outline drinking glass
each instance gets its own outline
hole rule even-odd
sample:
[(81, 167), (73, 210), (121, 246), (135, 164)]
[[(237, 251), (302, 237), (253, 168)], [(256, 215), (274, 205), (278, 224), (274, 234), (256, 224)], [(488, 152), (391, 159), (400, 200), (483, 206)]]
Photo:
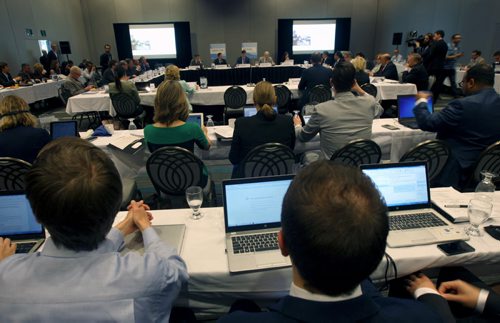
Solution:
[(293, 110), (295, 116), (298, 116), (300, 111), (301, 110)]
[(466, 233), (470, 236), (481, 236), (479, 229), (479, 225), (486, 221), (490, 217), (492, 210), (492, 205), (491, 200), (484, 198), (474, 198), (470, 200), (468, 207), (468, 213), (469, 221), (471, 225), (466, 229)]
[(203, 200), (203, 192), (201, 187), (197, 186), (192, 186), (187, 188), (185, 193), (186, 195), (186, 200), (188, 204), (192, 210), (192, 214), (191, 218), (195, 220), (201, 219), (203, 215), (201, 214), (200, 210)]
[(495, 190), (495, 185), (493, 182), (493, 178), (497, 176), (496, 174), (491, 172), (485, 171), (481, 171), (481, 175), (485, 176), (484, 177), (482, 181), (478, 183), (475, 190), (476, 194), (476, 196), (482, 196), (487, 197), (493, 200), (493, 198)]

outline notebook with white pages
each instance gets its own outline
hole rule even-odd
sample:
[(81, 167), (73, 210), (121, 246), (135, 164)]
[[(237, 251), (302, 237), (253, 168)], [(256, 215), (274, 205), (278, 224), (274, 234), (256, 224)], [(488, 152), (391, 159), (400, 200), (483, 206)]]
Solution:
[(431, 194), (431, 201), (440, 211), (444, 212), (443, 215), (448, 218), (452, 223), (468, 222), (468, 216), (467, 209), (470, 198), (470, 196), (466, 196), (453, 188), (454, 187), (440, 187), (438, 188), (433, 188)]

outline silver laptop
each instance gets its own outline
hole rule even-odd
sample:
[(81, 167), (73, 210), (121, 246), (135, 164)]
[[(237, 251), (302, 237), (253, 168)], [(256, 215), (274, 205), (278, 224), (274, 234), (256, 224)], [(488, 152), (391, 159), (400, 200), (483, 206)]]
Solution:
[(293, 178), (293, 175), (241, 179), (223, 181), (224, 209), (226, 240), (226, 249), (230, 273), (291, 266), (290, 257), (283, 257), (278, 246), (277, 236), (281, 226), (281, 210), (283, 198)]
[[(158, 225), (153, 227), (157, 233), (161, 240), (165, 241), (169, 245), (175, 247), (179, 255), (181, 253), (185, 232), (186, 226), (183, 224), (176, 224), (174, 225)], [(132, 251), (138, 252), (140, 255), (144, 254), (144, 245), (142, 236), (141, 232), (136, 232), (125, 237), (124, 242), (124, 247), (121, 251), (122, 255)]]
[(34, 215), (29, 202), (23, 192), (0, 192), (0, 237), (8, 238), (17, 244), (16, 253), (33, 253), (42, 245), (45, 240), (45, 231), (42, 225), (38, 223)]
[(362, 171), (370, 177), (384, 198), (389, 210), (389, 221), (390, 229), (387, 241), (388, 247), (402, 247), (470, 239), (462, 228), (455, 226), (443, 216), (433, 209), (431, 204), (430, 193), (426, 164), (425, 162), (411, 162), (403, 163), (361, 165)]

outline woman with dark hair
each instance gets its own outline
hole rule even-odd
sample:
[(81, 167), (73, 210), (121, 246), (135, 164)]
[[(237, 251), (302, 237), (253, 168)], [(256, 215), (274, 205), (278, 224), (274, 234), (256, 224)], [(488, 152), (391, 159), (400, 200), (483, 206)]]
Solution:
[(282, 55), (280, 62), (283, 63), (290, 60), (291, 58), (290, 59), (289, 54), (286, 50)]
[(261, 81), (256, 86), (253, 93), (253, 100), (257, 110), (257, 114), (251, 117), (240, 118), (236, 119), (231, 147), (229, 154), (229, 159), (234, 166), (233, 171), (232, 178), (236, 178), (241, 177), (239, 166), (240, 162), (245, 158), (249, 151), (258, 146), (267, 143), (280, 143), (290, 147), (293, 150), (295, 143), (295, 132), (293, 122), (290, 116), (277, 114), (273, 108), (276, 102), (276, 96), (274, 88), (272, 84), (265, 81)]
[(118, 65), (115, 71), (115, 79), (114, 83), (109, 83), (109, 94), (111, 98), (115, 95), (122, 93), (127, 95), (131, 97), (136, 105), (140, 105), (140, 99), (138, 91), (134, 83), (130, 82), (125, 69), (120, 65)]

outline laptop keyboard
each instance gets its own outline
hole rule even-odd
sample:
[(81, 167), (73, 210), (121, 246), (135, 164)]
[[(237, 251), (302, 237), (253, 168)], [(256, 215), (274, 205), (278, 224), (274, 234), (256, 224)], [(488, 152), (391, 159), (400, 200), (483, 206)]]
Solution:
[(391, 231), (398, 230), (402, 230), (422, 228), (444, 226), (448, 225), (434, 214), (429, 212), (424, 213), (406, 214), (391, 216), (389, 218), (389, 227)]
[(260, 251), (275, 250), (279, 249), (278, 242), (278, 232), (273, 232), (271, 233), (255, 234), (251, 235), (247, 235), (232, 237), (233, 250), (235, 254), (256, 252)]
[(18, 254), (23, 253), (27, 253), (35, 246), (36, 242), (27, 242), (25, 243), (17, 243), (17, 245), (15, 253)]

